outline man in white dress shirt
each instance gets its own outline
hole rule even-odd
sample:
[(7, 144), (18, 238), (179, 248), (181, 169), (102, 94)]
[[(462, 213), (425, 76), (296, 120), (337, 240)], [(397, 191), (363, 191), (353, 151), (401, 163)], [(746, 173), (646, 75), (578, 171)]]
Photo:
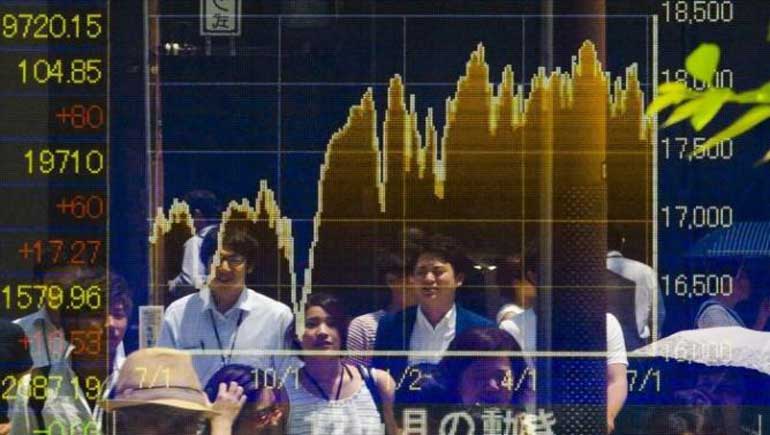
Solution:
[(68, 291), (73, 284), (77, 284), (82, 287), (85, 282), (95, 282), (103, 277), (104, 272), (93, 268), (86, 268), (74, 266), (53, 266), (43, 274), (41, 281), (48, 289), (59, 288), (62, 292), (49, 290), (48, 294), (43, 298), (43, 306), (37, 311), (13, 321), (22, 327), (27, 338), (27, 342), (33, 362), (33, 368), (45, 367), (63, 359), (69, 345), (66, 339), (61, 325), (60, 312), (61, 306), (66, 305), (65, 298), (71, 295)]
[[(276, 370), (278, 376), (283, 376), (288, 368), (288, 358), (265, 355), (242, 355), (241, 351), (260, 351), (283, 350), (285, 333), (292, 320), (291, 310), (281, 303), (247, 288), (245, 284), (246, 275), (256, 265), (257, 253), (257, 242), (243, 227), (233, 226), (227, 229), (211, 267), (214, 272), (207, 287), (196, 293), (184, 297), (174, 302), (167, 308), (158, 345), (182, 350), (215, 351), (212, 355), (193, 355), (193, 364), (202, 385), (206, 384), (211, 376), (223, 366), (232, 363), (246, 364), (266, 370)], [(218, 245), (219, 231), (214, 229), (205, 239), (202, 246), (202, 257), (208, 257)]]
[[(123, 342), (132, 308), (132, 293), (124, 279), (115, 273), (109, 275), (109, 311), (105, 314), (105, 309), (96, 302), (106, 303), (107, 297), (96, 299), (92, 297), (81, 298), (79, 294), (70, 292), (74, 285), (87, 290), (98, 287), (100, 292), (107, 288), (105, 271), (100, 269), (64, 267), (47, 272), (43, 280), (49, 285), (60, 285), (65, 291), (61, 301), (61, 311), (55, 311), (66, 348), (61, 354), (44, 353), (38, 366), (20, 379), (11, 414), (12, 434), (30, 434), (45, 430), (54, 431), (63, 425), (73, 433), (101, 433), (104, 415), (97, 401), (107, 398), (125, 358)], [(45, 385), (44, 391), (40, 391), (40, 385)]]
[[(498, 266), (498, 284), (503, 288), (514, 289), (516, 302), (522, 304), (522, 307), (514, 304), (505, 305), (499, 311), (496, 317), (499, 327), (512, 335), (518, 342), (523, 351), (537, 351), (537, 316), (534, 308), (537, 291), (538, 273), (538, 258), (534, 248), (530, 246), (530, 251), (524, 255), (513, 255), (505, 258)], [(608, 433), (613, 432), (616, 418), (620, 412), (628, 394), (626, 371), (628, 364), (624, 337), (620, 323), (614, 315), (606, 313), (607, 361), (607, 421)], [(529, 365), (533, 364), (530, 358), (526, 358)]]
[[(643, 342), (649, 342), (652, 337), (652, 327), (654, 321), (659, 332), (665, 317), (665, 306), (663, 302), (663, 296), (659, 289), (656, 273), (651, 267), (643, 263), (623, 256), (622, 251), (625, 240), (621, 234), (612, 234), (607, 237), (610, 250), (607, 255), (606, 264), (607, 269), (635, 283), (634, 301), (636, 326), (639, 336)], [(657, 293), (657, 318), (653, 318), (653, 307), (655, 303)]]

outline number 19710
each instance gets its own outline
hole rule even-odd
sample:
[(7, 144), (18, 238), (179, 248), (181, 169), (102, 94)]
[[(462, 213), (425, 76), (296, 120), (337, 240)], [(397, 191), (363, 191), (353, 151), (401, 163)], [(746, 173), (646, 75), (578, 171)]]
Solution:
[(33, 175), (38, 174), (48, 175), (49, 174), (75, 174), (73, 175), (85, 174), (98, 175), (102, 173), (104, 169), (104, 156), (102, 152), (98, 150), (91, 150), (81, 154), (80, 150), (62, 149), (43, 149), (38, 151), (32, 150), (28, 150), (24, 155), (27, 165), (27, 174)]

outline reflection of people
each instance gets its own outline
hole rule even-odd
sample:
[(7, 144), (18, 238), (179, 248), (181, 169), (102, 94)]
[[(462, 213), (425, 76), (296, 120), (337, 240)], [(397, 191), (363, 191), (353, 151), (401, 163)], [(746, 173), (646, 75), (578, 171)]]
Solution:
[[(396, 434), (397, 428), (393, 410), (394, 381), (386, 372), (348, 364), (338, 355), (308, 355), (303, 357), (304, 365), (299, 371), (298, 384), (285, 386), (289, 409), (287, 431), (289, 435), (330, 433), (337, 434), (362, 435), (381, 434), (383, 421), (389, 434)], [(306, 304), (304, 331), (295, 345), (306, 351), (338, 351), (344, 348), (348, 325), (348, 318), (340, 301), (332, 296), (321, 294), (312, 294)], [(380, 403), (381, 411), (377, 409)]]
[[(351, 351), (368, 351), (374, 349), (377, 327), (381, 318), (387, 314), (393, 314), (412, 306), (416, 303), (414, 292), (408, 281), (408, 265), (412, 261), (395, 253), (386, 253), (379, 260), (379, 269), (386, 282), (390, 292), (390, 302), (386, 308), (359, 316), (353, 319), (350, 324), (347, 340), (347, 348)], [(350, 357), (351, 362), (365, 365), (369, 365), (372, 359), (370, 356), (356, 355)], [(406, 251), (406, 256), (411, 255), (410, 251)]]
[(283, 421), (283, 410), (276, 405), (280, 400), (279, 391), (276, 387), (278, 380), (262, 370), (257, 370), (252, 367), (240, 364), (231, 364), (224, 367), (212, 376), (205, 388), (205, 392), (211, 402), (216, 401), (219, 393), (220, 384), (230, 385), (233, 381), (242, 388), (245, 399), (245, 403), (238, 416), (232, 425), (232, 431), (234, 435), (278, 435), (284, 433)]
[(688, 407), (703, 417), (699, 423), (700, 431), (694, 433), (713, 433), (726, 434), (743, 433), (742, 408), (750, 391), (749, 386), (759, 387), (759, 397), (764, 397), (763, 383), (752, 370), (729, 367), (693, 367), (688, 369), (688, 375), (698, 374), (693, 388), (675, 391), (674, 396), (676, 401)]
[[(661, 327), (665, 318), (665, 306), (663, 302), (663, 296), (660, 292), (656, 274), (650, 266), (640, 262), (623, 256), (622, 252), (625, 239), (621, 234), (609, 234), (608, 239), (608, 245), (609, 251), (607, 255), (606, 266), (609, 270), (635, 283), (635, 290), (634, 299), (636, 324), (639, 337), (643, 343), (651, 338), (652, 322), (656, 322), (657, 328)], [(657, 292), (657, 319), (652, 319), (654, 299)]]
[(419, 305), (382, 318), (378, 326), (375, 348), (379, 350), (400, 350), (431, 351), (429, 355), (374, 357), (373, 366), (389, 370), (392, 376), (399, 377), (407, 367), (419, 364), (437, 365), (454, 337), (471, 328), (494, 326), (492, 322), (455, 304), (455, 293), (462, 284), (469, 262), (457, 241), (446, 236), (434, 235), (418, 244), (418, 255), (412, 269), (412, 279)]
[[(166, 310), (158, 346), (180, 349), (216, 350), (219, 354), (195, 356), (192, 362), (203, 384), (221, 367), (234, 362), (252, 365), (258, 368), (284, 370), (285, 359), (272, 356), (265, 357), (234, 354), (238, 350), (279, 350), (283, 348), (284, 334), (292, 319), (291, 311), (287, 306), (245, 287), (246, 274), (256, 265), (257, 253), (257, 242), (243, 227), (234, 227), (225, 232), (214, 276), (208, 288), (182, 298), (171, 304)], [(217, 233), (210, 233), (203, 245), (217, 247)]]
[(106, 411), (115, 411), (115, 425), (118, 435), (138, 434), (149, 435), (165, 435), (169, 434), (196, 435), (204, 418), (211, 418), (212, 435), (230, 435), (232, 423), (239, 411), (245, 399), (242, 395), (243, 389), (234, 383), (227, 386), (220, 384), (217, 400), (212, 406), (202, 389), (188, 355), (172, 349), (148, 348), (135, 352), (128, 356), (116, 383), (114, 397), (103, 404)]
[[(496, 279), (497, 285), (501, 288), (510, 288), (513, 294), (512, 303), (505, 306), (505, 310), (500, 311), (497, 315), (510, 313), (514, 315), (521, 313), (527, 310), (533, 311), (537, 295), (536, 289), (532, 283), (536, 282), (535, 275), (536, 266), (532, 262), (536, 261), (536, 257), (525, 258), (519, 254), (505, 257), (498, 263), (496, 271)], [(498, 317), (497, 321), (498, 323), (502, 320)]]
[(181, 297), (202, 287), (205, 281), (205, 263), (201, 260), (200, 253), (201, 245), (204, 238), (209, 232), (216, 229), (219, 210), (218, 200), (212, 192), (205, 190), (193, 190), (185, 195), (184, 200), (188, 205), (192, 215), (195, 234), (185, 242), (181, 273), (170, 283), (169, 291), (174, 299)]
[[(10, 385), (16, 385), (21, 375), (32, 367), (32, 360), (29, 353), (27, 340), (21, 327), (11, 322), (4, 319), (0, 319), (0, 383), (5, 386)], [(8, 408), (8, 404), (5, 398), (0, 397), (0, 435), (7, 435), (11, 429), (7, 414)]]
[(695, 389), (708, 397), (711, 405), (717, 407), (715, 414), (718, 422), (722, 424), (726, 433), (741, 433), (741, 409), (748, 389), (747, 376), (740, 376), (744, 373), (740, 369), (722, 368), (705, 368), (698, 376)]
[[(713, 265), (708, 269), (715, 272), (726, 272), (720, 276), (729, 274), (732, 278), (731, 292), (723, 292), (716, 296), (708, 299), (700, 305), (695, 317), (695, 324), (697, 328), (705, 328), (725, 326), (736, 326), (747, 327), (743, 319), (736, 310), (736, 306), (742, 302), (752, 299), (756, 290), (753, 285), (751, 273), (745, 262), (739, 259), (721, 260), (717, 264)], [(764, 297), (759, 300), (755, 322), (750, 327), (760, 331), (764, 330), (770, 315), (770, 298)], [(721, 288), (726, 288), (724, 279)]]
[[(439, 365), (438, 377), (448, 393), (447, 398), (453, 403), (460, 403), (466, 405), (521, 405), (530, 398), (531, 390), (529, 383), (524, 381), (528, 375), (527, 364), (521, 356), (488, 356), (466, 357), (444, 356)], [(494, 352), (521, 352), (521, 348), (512, 336), (497, 328), (474, 328), (466, 331), (457, 337), (449, 347), (450, 351)]]
[(29, 341), (29, 348), (33, 361), (33, 368), (50, 366), (63, 358), (69, 344), (66, 340), (61, 325), (59, 312), (62, 306), (66, 306), (64, 299), (70, 295), (69, 291), (71, 286), (75, 284), (82, 286), (83, 281), (93, 281), (98, 280), (103, 272), (95, 269), (72, 266), (53, 266), (43, 274), (42, 283), (50, 289), (43, 299), (44, 305), (37, 311), (14, 321), (22, 327)]
[[(97, 269), (84, 269), (66, 267), (54, 269), (46, 274), (46, 282), (50, 285), (59, 285), (66, 290), (58, 314), (65, 341), (70, 343), (62, 357), (45, 366), (37, 367), (19, 381), (17, 394), (13, 406), (12, 433), (24, 434), (52, 427), (58, 421), (67, 421), (71, 428), (79, 428), (84, 431), (97, 431), (101, 429), (104, 416), (96, 401), (108, 394), (124, 360), (123, 339), (128, 325), (128, 313), (131, 309), (131, 293), (122, 277), (116, 274), (110, 274), (109, 297), (102, 296), (99, 300), (109, 303), (109, 310), (105, 316), (104, 310), (93, 297), (82, 298), (80, 294), (71, 291), (73, 280), (77, 277), (78, 288), (102, 292), (107, 286), (105, 270)], [(102, 347), (106, 341), (107, 349)], [(46, 386), (42, 391), (40, 385)]]
[(678, 407), (674, 408), (667, 406), (651, 414), (649, 420), (647, 433), (650, 435), (702, 435), (714, 433), (708, 414), (699, 409), (692, 406), (686, 407)]
[[(622, 328), (616, 317), (610, 313), (606, 313), (607, 365), (607, 423), (610, 433), (614, 428), (614, 422), (621, 410), (628, 394), (626, 371), (628, 364), (624, 337)], [(527, 304), (528, 308), (521, 312), (506, 306), (502, 307), (497, 316), (500, 328), (511, 334), (518, 342), (522, 349), (526, 351), (537, 351), (537, 317), (534, 307), (534, 301), (530, 300)], [(530, 252), (525, 255), (525, 261), (521, 261), (521, 256), (517, 255), (508, 257), (500, 263), (503, 270), (514, 269), (520, 272), (502, 276), (509, 276), (513, 279), (507, 286), (519, 293), (532, 296), (536, 294), (538, 275), (536, 254)], [(506, 287), (505, 282), (498, 282), (501, 286)]]

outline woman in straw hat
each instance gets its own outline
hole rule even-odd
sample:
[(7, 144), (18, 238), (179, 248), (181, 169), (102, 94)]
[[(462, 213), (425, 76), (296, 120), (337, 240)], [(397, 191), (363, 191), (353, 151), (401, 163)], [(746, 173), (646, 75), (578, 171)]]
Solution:
[(212, 435), (230, 435), (233, 422), (244, 402), (243, 388), (234, 383), (220, 385), (216, 401), (210, 403), (200, 384), (189, 355), (177, 350), (162, 348), (141, 349), (128, 356), (121, 370), (116, 384), (114, 397), (104, 403), (104, 407), (113, 416), (112, 427), (107, 433), (147, 435), (196, 435), (204, 419), (211, 419)]

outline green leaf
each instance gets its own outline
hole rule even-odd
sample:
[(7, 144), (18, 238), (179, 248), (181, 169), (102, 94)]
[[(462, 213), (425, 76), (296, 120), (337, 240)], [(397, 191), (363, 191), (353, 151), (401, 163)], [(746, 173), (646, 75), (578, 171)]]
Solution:
[(688, 94), (682, 93), (667, 93), (658, 96), (651, 102), (645, 113), (648, 116), (652, 116), (666, 108), (674, 104), (678, 104), (686, 98)]
[(744, 104), (751, 104), (759, 102), (759, 90), (755, 89), (756, 90), (747, 91), (736, 94), (732, 101)]
[(758, 91), (757, 100), (757, 102), (764, 103), (769, 103), (770, 101), (770, 82), (766, 82)]
[(658, 94), (677, 93), (686, 93), (689, 89), (685, 83), (677, 81), (673, 82), (667, 82), (662, 84), (658, 86)]
[(714, 74), (719, 63), (720, 55), (720, 49), (718, 45), (710, 43), (702, 43), (686, 58), (685, 65), (687, 72), (697, 79), (705, 82), (710, 85)]
[(732, 90), (726, 89), (710, 88), (701, 99), (702, 102), (696, 113), (694, 113), (690, 121), (692, 126), (695, 131), (700, 131), (713, 119), (725, 103), (733, 94)]
[(768, 151), (767, 151), (763, 157), (755, 162), (754, 167), (759, 166), (768, 162), (769, 160), (770, 162), (770, 150)]
[(663, 126), (665, 128), (682, 121), (687, 119), (696, 113), (700, 108), (703, 102), (703, 97), (692, 100), (678, 107), (669, 117), (665, 122)]
[(762, 87), (743, 92), (734, 96), (732, 100), (736, 102), (745, 104), (756, 103), (770, 103), (770, 82), (766, 82)]
[(691, 154), (704, 153), (724, 140), (734, 138), (744, 133), (770, 117), (770, 105), (760, 105), (749, 110), (736, 121), (726, 128), (714, 135), (701, 145), (695, 148)]

